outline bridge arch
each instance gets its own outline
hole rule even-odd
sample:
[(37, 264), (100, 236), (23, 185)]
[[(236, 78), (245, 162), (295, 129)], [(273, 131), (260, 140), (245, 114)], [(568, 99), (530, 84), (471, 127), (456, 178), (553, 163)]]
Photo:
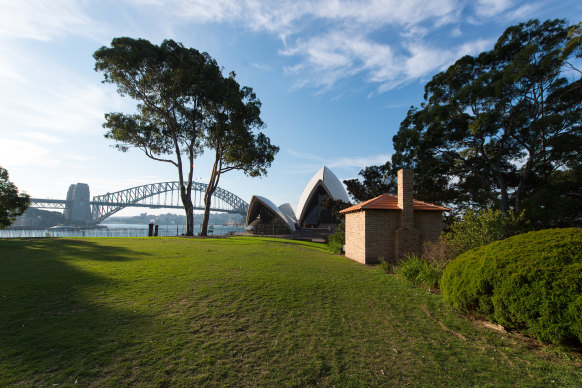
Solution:
[[(91, 202), (92, 208), (92, 216), (93, 222), (98, 223), (126, 207), (131, 207), (140, 206), (154, 208), (181, 208), (180, 193), (180, 186), (178, 181), (162, 182), (138, 186), (115, 192), (102, 195), (94, 196)], [(211, 211), (234, 213), (246, 215), (248, 207), (247, 203), (239, 197), (232, 193), (219, 187), (217, 187), (212, 197), (212, 204)], [(207, 189), (207, 184), (193, 181), (192, 186), (194, 210), (204, 210), (203, 199), (203, 195)], [(175, 207), (172, 200), (168, 205), (166, 195), (164, 199), (164, 203), (160, 204), (160, 195), (168, 193), (172, 193), (172, 199), (175, 192), (177, 198)], [(158, 203), (144, 203), (141, 201), (158, 196)], [(199, 192), (198, 196), (194, 195)]]

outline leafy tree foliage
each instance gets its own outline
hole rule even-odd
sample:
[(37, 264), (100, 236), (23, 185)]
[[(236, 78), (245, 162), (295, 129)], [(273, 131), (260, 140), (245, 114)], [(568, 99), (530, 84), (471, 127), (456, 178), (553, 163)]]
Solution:
[(334, 199), (329, 197), (322, 200), (321, 204), (323, 208), (329, 209), (334, 217), (339, 220), (343, 220), (345, 216), (339, 212), (351, 206), (351, 203), (345, 202), (340, 199)]
[(367, 166), (358, 173), (364, 180), (355, 179), (343, 180), (348, 192), (353, 199), (357, 202), (362, 202), (376, 197), (382, 194), (393, 192), (397, 189), (396, 176), (392, 170), (391, 162), (387, 162), (385, 165)]
[(437, 74), (425, 87), (425, 100), (420, 107), (411, 108), (393, 139), (396, 152), (392, 159), (395, 169), (407, 167), (415, 170), (416, 195), (424, 200), (452, 205), (458, 208), (495, 207), (507, 212), (511, 207), (519, 213), (523, 207), (523, 199), (529, 196), (557, 170), (576, 167), (582, 161), (582, 131), (581, 122), (582, 80), (570, 64), (573, 58), (580, 55), (580, 26), (569, 28), (564, 20), (532, 21), (508, 28), (498, 40), (493, 49), (474, 57), (466, 55), (445, 71)]
[(13, 183), (9, 181), (9, 175), (7, 170), (1, 167), (0, 168), (0, 229), (4, 229), (12, 223), (16, 217), (24, 213), (24, 211), (30, 206), (30, 199), (29, 195), (23, 193), (19, 193), (18, 188)]
[(131, 147), (141, 149), (149, 158), (174, 165), (178, 170), (181, 198), (186, 213), (187, 223), (187, 235), (193, 235), (194, 220), (191, 194), (194, 158), (201, 152), (202, 125), (209, 92), (212, 84), (221, 78), (220, 69), (214, 60), (206, 53), (201, 53), (194, 49), (189, 49), (171, 40), (166, 40), (158, 47), (145, 39), (114, 38), (110, 47), (102, 47), (93, 54), (96, 61), (95, 70), (104, 73), (104, 83), (115, 84), (120, 95), (129, 97), (137, 101), (137, 113), (130, 115), (122, 113), (110, 113), (105, 115), (104, 127), (109, 129), (105, 136), (116, 141), (118, 149), (125, 152)]
[(235, 79), (234, 71), (229, 77), (222, 80), (209, 102), (205, 141), (206, 147), (213, 150), (215, 155), (213, 167), (205, 195), (205, 210), (201, 227), (200, 235), (206, 236), (210, 214), (211, 198), (218, 185), (221, 174), (233, 170), (242, 170), (247, 175), (253, 177), (265, 175), (273, 160), (275, 154), (279, 151), (279, 147), (270, 144), (270, 139), (261, 132), (256, 133), (252, 130), (262, 128), (264, 124), (260, 117), (261, 102), (250, 87), (241, 87)]
[(124, 153), (133, 147), (142, 150), (150, 159), (171, 164), (177, 168), (180, 186), (181, 199), (185, 209), (187, 224), (186, 235), (193, 235), (194, 217), (191, 191), (195, 158), (203, 152), (205, 146), (215, 151), (215, 161), (205, 199), (206, 209), (203, 225), (207, 225), (211, 198), (218, 184), (220, 174), (235, 169), (242, 169), (247, 175), (254, 176), (265, 174), (278, 148), (271, 145), (269, 140), (263, 133), (254, 133), (253, 129), (260, 128), (264, 125), (260, 118), (260, 102), (250, 88), (241, 88), (234, 78), (234, 74), (225, 79), (215, 60), (208, 55), (168, 39), (159, 46), (142, 39), (114, 38), (110, 47), (102, 47), (94, 53), (96, 71), (104, 72), (104, 83), (115, 84), (120, 95), (129, 97), (136, 101), (137, 112), (133, 114), (115, 113), (106, 113), (104, 127), (108, 129), (105, 137), (117, 141), (116, 147)]
[(517, 214), (510, 210), (506, 214), (500, 210), (484, 209), (479, 211), (468, 210), (462, 218), (452, 223), (448, 230), (441, 238), (450, 246), (451, 250), (450, 254), (453, 258), (465, 252), (511, 236), (516, 234), (523, 233), (526, 224), (523, 214)]
[(537, 229), (551, 227), (582, 227), (582, 165), (574, 169), (559, 171), (555, 171), (546, 182), (542, 183), (534, 193), (524, 200), (524, 210), (533, 227)]

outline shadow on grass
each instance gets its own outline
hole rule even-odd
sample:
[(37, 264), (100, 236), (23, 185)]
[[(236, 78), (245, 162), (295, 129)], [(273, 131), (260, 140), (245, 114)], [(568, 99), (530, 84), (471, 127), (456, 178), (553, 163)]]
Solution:
[[(20, 240), (0, 241), (0, 386), (13, 385), (40, 385), (84, 383), (97, 380), (104, 367), (128, 350), (132, 343), (132, 333), (139, 332), (151, 324), (151, 318), (115, 305), (116, 280), (98, 274), (100, 267), (109, 266), (108, 262), (129, 261), (145, 253), (86, 240), (47, 240)], [(102, 261), (94, 266), (97, 270), (86, 269), (87, 260)]]
[[(77, 239), (44, 239), (26, 239), (5, 241), (8, 243), (14, 243), (12, 254), (25, 258), (40, 254), (44, 258), (48, 258), (60, 260), (72, 258), (91, 260), (114, 261), (123, 261), (133, 259), (138, 252), (141, 256), (147, 253), (134, 251), (125, 247), (113, 246), (109, 246), (99, 243), (99, 239), (94, 241)], [(10, 245), (7, 244), (6, 249), (11, 249)], [(1, 253), (0, 258), (8, 254)]]
[(274, 238), (254, 237), (262, 240), (269, 243), (282, 244), (286, 246), (292, 246), (292, 245), (301, 247), (306, 248), (311, 248), (315, 250), (318, 250), (322, 252), (329, 253), (329, 250), (327, 244), (318, 242), (314, 242), (299, 240), (286, 239)]

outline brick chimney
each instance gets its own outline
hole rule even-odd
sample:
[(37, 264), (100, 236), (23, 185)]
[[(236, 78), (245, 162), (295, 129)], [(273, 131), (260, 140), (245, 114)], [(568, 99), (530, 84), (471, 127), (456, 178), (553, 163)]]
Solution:
[(402, 258), (408, 253), (418, 253), (420, 245), (419, 235), (418, 231), (414, 228), (413, 191), (413, 170), (402, 169), (398, 171), (398, 205), (401, 210), (400, 224), (400, 228), (395, 231), (395, 258)]
[(413, 171), (408, 169), (400, 169), (398, 172), (398, 205), (401, 210), (402, 208), (400, 228), (412, 229), (414, 224), (413, 201)]

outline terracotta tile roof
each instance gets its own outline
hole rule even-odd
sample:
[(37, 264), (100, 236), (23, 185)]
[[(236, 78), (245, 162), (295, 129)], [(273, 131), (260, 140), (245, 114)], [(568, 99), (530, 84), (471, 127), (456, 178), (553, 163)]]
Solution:
[[(382, 210), (401, 210), (398, 204), (398, 196), (391, 194), (383, 194), (377, 197), (353, 206), (340, 211), (340, 213), (346, 213), (359, 210), (373, 209)], [(452, 209), (441, 206), (417, 200), (413, 200), (413, 210), (418, 210), (450, 211)]]

